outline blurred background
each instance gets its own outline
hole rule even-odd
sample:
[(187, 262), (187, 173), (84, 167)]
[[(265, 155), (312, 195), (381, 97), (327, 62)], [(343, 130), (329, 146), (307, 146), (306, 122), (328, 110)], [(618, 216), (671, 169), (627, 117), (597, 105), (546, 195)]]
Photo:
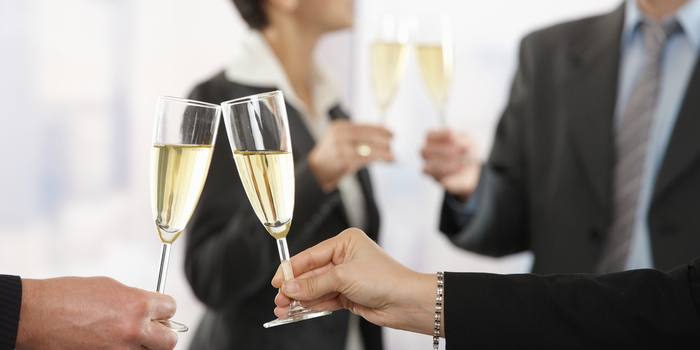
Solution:
[[(157, 95), (186, 96), (194, 85), (222, 70), (246, 27), (230, 0), (0, 0), (0, 158), (5, 166), (0, 167), (0, 272), (30, 278), (106, 275), (132, 286), (154, 291), (161, 247), (151, 216), (149, 185), (151, 135)], [(336, 75), (343, 91), (343, 106), (358, 122), (380, 123), (380, 112), (372, 96), (369, 52), (373, 17), (386, 12), (415, 18), (420, 14), (445, 11), (451, 18), (454, 36), (455, 71), (446, 109), (447, 127), (472, 134), (484, 158), (489, 152), (494, 129), (505, 103), (516, 66), (519, 40), (530, 31), (558, 22), (613, 10), (622, 0), (563, 1), (559, 0), (430, 0), (355, 0), (356, 28), (325, 37), (317, 55)], [(376, 165), (370, 169), (382, 215), (381, 246), (401, 262), (424, 273), (439, 270), (508, 273), (529, 272), (532, 256), (524, 253), (502, 259), (485, 258), (453, 248), (437, 229), (442, 192), (436, 182), (422, 174), (420, 151), (428, 131), (439, 127), (436, 107), (432, 105), (420, 75), (415, 50), (410, 49), (405, 76), (383, 121), (394, 133), (393, 151), (398, 155), (397, 163)], [(195, 328), (204, 309), (191, 292), (183, 271), (184, 239), (174, 243), (166, 291), (179, 301), (176, 319)], [(424, 349), (430, 346), (430, 337), (387, 329), (385, 340), (386, 349)], [(193, 331), (181, 335), (177, 349), (187, 349)], [(272, 318), (273, 300), (268, 311)]]

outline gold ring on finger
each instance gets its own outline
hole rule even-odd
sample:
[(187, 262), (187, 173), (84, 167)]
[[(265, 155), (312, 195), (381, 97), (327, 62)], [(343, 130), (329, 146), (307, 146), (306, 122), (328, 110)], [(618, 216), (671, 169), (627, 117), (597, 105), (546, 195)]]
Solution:
[(366, 157), (370, 155), (371, 155), (372, 151), (371, 147), (365, 143), (358, 143), (355, 149), (357, 151), (356, 152), (359, 156)]

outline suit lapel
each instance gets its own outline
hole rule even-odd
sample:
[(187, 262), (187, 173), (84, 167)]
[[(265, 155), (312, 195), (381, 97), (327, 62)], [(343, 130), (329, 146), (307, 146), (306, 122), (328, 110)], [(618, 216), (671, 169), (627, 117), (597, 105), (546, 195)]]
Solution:
[(653, 196), (652, 203), (659, 199), (665, 193), (669, 190), (672, 186), (693, 163), (697, 162), (700, 155), (700, 111), (700, 68), (697, 62), (691, 78), (668, 145), (656, 182)]
[(610, 200), (612, 166), (614, 160), (612, 134), (619, 65), (620, 41), (624, 17), (624, 6), (620, 6), (617, 10), (610, 14), (597, 18), (590, 30), (583, 32), (570, 43), (570, 73), (565, 81), (565, 101), (574, 148), (579, 155), (587, 176), (590, 180), (596, 196), (600, 203), (606, 207)]

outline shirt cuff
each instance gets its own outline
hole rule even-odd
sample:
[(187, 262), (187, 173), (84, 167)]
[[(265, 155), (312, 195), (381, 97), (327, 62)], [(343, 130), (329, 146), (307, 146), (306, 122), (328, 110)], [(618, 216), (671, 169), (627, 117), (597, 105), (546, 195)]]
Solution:
[(455, 196), (446, 192), (445, 195), (445, 204), (448, 209), (452, 211), (452, 216), (455, 225), (461, 228), (467, 225), (473, 216), (477, 209), (478, 201), (480, 196), (481, 190), (480, 191), (481, 186), (477, 186), (474, 192), (469, 197), (466, 203), (463, 203), (457, 200)]

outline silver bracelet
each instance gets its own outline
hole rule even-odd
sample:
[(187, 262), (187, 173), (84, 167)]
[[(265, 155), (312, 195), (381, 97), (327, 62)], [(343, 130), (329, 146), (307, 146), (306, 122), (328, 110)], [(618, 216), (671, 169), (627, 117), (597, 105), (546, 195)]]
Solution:
[(444, 282), (444, 273), (438, 270), (437, 275), (437, 291), (435, 312), (434, 321), (433, 350), (437, 350), (439, 345), (441, 323), (442, 313), (443, 295), (444, 287), (443, 280)]

